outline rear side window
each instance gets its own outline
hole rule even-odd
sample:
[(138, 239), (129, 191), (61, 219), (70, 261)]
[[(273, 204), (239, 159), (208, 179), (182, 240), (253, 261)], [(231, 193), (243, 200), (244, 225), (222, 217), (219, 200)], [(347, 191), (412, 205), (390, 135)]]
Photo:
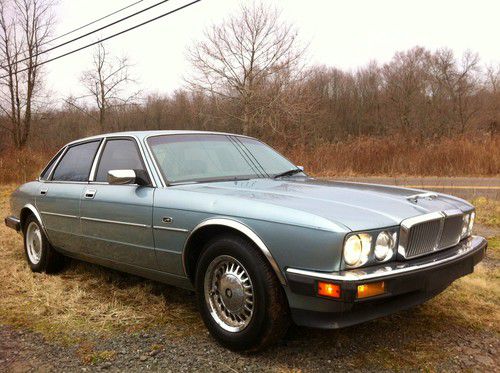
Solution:
[(139, 170), (143, 170), (144, 168), (135, 141), (124, 139), (118, 139), (114, 140), (108, 140), (106, 143), (100, 159), (96, 174), (95, 181), (100, 182), (106, 182), (109, 169), (110, 170), (128, 169)]
[(47, 180), (53, 169), (55, 165), (56, 161), (64, 150), (64, 148), (63, 148), (53, 157), (49, 163), (42, 172), (40, 176), (40, 180)]
[(70, 147), (66, 152), (57, 166), (53, 175), (52, 180), (59, 181), (78, 181), (83, 182), (88, 181), (90, 171), (97, 149), (99, 145), (99, 141), (94, 141)]

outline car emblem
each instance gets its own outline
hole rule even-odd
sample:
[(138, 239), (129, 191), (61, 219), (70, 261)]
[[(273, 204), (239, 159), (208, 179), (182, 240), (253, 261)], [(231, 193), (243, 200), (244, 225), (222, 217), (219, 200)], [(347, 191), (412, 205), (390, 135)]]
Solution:
[(413, 203), (418, 203), (419, 198), (420, 199), (433, 200), (437, 198), (439, 196), (435, 193), (429, 192), (427, 193), (423, 193), (412, 195), (407, 197), (407, 200)]
[(167, 224), (172, 223), (173, 219), (170, 217), (163, 217), (162, 220), (162, 222)]

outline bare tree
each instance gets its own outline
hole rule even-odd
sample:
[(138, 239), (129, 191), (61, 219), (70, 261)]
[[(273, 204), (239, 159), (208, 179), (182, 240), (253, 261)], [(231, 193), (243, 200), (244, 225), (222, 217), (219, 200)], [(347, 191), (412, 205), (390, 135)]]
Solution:
[(228, 101), (237, 109), (226, 113), (238, 121), (244, 134), (248, 134), (257, 123), (263, 124), (262, 116), (278, 103), (283, 101), (286, 85), (295, 78), (299, 70), (300, 60), (304, 50), (297, 47), (297, 33), (292, 26), (281, 21), (279, 12), (260, 4), (243, 5), (238, 14), (231, 17), (219, 25), (215, 25), (206, 31), (206, 38), (189, 50), (188, 57), (196, 72), (186, 81), (197, 91), (207, 92), (215, 98), (217, 103)]
[(435, 78), (446, 93), (452, 106), (452, 113), (454, 121), (458, 124), (460, 133), (464, 133), (467, 125), (480, 108), (475, 101), (477, 90), (479, 86), (479, 58), (477, 54), (468, 51), (463, 54), (461, 61), (457, 62), (451, 49), (440, 49), (432, 57)]
[(5, 129), (11, 134), (14, 143), (17, 148), (21, 148), (25, 146), (29, 136), (34, 113), (37, 108), (37, 99), (40, 95), (42, 87), (42, 73), (40, 65), (41, 59), (41, 47), (47, 40), (50, 35), (54, 25), (52, 10), (53, 2), (48, 0), (13, 0), (0, 2), (0, 57), (1, 61), (0, 70), (0, 109), (7, 118), (5, 124), (0, 124)]
[(134, 99), (139, 95), (138, 91), (131, 93), (127, 90), (129, 83), (134, 83), (135, 81), (130, 74), (131, 65), (126, 57), (115, 58), (111, 56), (102, 43), (99, 43), (96, 47), (93, 54), (92, 68), (82, 74), (81, 80), (88, 94), (80, 98), (91, 98), (96, 104), (99, 116), (95, 117), (82, 107), (76, 105), (77, 99), (65, 101), (70, 105), (77, 107), (82, 111), (94, 118), (99, 125), (99, 130), (104, 131), (106, 124), (109, 111), (119, 107), (125, 106), (133, 103)]

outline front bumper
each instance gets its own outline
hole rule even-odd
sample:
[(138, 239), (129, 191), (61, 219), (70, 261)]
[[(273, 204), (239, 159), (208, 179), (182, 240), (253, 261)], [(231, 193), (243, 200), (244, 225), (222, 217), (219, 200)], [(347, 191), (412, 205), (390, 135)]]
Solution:
[[(332, 273), (317, 272), (291, 268), (287, 269), (286, 274), (289, 287), (289, 298), (294, 299), (291, 303), (293, 317), (296, 323), (301, 325), (324, 328), (339, 328), (359, 323), (395, 312), (422, 303), (438, 294), (451, 284), (454, 280), (473, 272), (474, 266), (484, 258), (487, 242), (483, 237), (473, 236), (462, 241), (454, 247), (432, 255), (403, 262), (391, 262), (378, 266)], [(357, 286), (380, 281), (385, 281), (385, 293), (371, 298), (357, 299)], [(340, 285), (340, 298), (336, 299), (317, 298), (317, 285), (318, 281), (326, 281)]]
[(9, 216), (4, 219), (4, 221), (6, 226), (15, 230), (18, 232), (20, 231), (21, 227), (20, 221), (17, 217), (13, 216)]

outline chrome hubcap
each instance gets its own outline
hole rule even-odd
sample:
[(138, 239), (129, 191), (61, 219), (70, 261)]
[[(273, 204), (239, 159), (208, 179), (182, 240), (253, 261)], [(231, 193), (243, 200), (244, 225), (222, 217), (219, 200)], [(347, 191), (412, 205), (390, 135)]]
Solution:
[(41, 232), (39, 226), (35, 222), (31, 222), (27, 228), (26, 235), (26, 239), (27, 251), (29, 259), (34, 265), (38, 264), (41, 258), (42, 252), (42, 237)]
[(254, 310), (254, 292), (251, 280), (246, 270), (241, 263), (231, 256), (224, 255), (216, 258), (211, 262), (207, 269), (205, 276), (204, 285), (205, 299), (211, 315), (216, 322), (225, 330), (232, 332), (238, 332), (247, 327), (251, 320)]

